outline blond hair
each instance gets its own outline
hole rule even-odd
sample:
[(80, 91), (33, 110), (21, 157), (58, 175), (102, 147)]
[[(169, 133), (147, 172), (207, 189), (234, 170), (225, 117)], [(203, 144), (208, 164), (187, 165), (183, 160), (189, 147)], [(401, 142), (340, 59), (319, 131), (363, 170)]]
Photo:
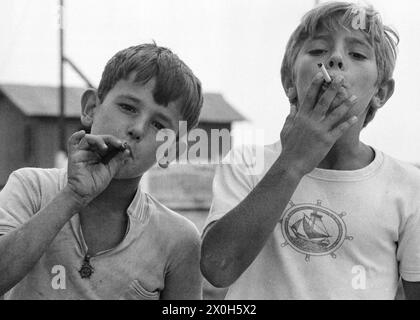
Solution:
[[(351, 30), (352, 24), (356, 18), (362, 14), (364, 15), (365, 27), (360, 29), (366, 36), (367, 39), (374, 49), (378, 72), (378, 79), (376, 85), (381, 86), (392, 78), (397, 56), (397, 46), (399, 42), (399, 37), (396, 31), (390, 27), (383, 24), (379, 13), (371, 6), (362, 6), (357, 4), (346, 2), (329, 2), (320, 5), (314, 8), (304, 15), (301, 22), (292, 34), (288, 42), (282, 64), (281, 71), (281, 78), (283, 86), (286, 91), (290, 88), (294, 86), (295, 79), (293, 69), (297, 56), (303, 45), (306, 40), (315, 36), (320, 30), (335, 31), (343, 28), (347, 30)], [(364, 125), (373, 119), (376, 109), (370, 105)], [(290, 100), (291, 103), (297, 103), (297, 98)]]

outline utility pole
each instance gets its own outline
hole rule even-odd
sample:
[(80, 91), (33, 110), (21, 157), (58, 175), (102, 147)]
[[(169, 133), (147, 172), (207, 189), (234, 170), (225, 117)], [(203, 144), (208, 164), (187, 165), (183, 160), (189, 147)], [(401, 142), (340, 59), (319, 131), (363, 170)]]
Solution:
[(54, 159), (55, 167), (60, 168), (66, 166), (67, 156), (67, 152), (66, 148), (67, 142), (66, 122), (65, 105), (65, 93), (64, 72), (64, 68), (66, 63), (78, 74), (88, 87), (94, 88), (93, 85), (83, 73), (70, 59), (65, 56), (64, 47), (64, 35), (64, 0), (58, 0), (59, 8), (59, 97), (58, 102), (59, 106), (58, 129), (58, 139), (59, 137), (58, 145), (59, 147)]
[(59, 151), (64, 152), (66, 151), (66, 131), (65, 108), (65, 95), (64, 72), (64, 65), (65, 61), (64, 54), (64, 0), (59, 0), (59, 61), (60, 78), (59, 97), (59, 101), (60, 111), (58, 124), (59, 136)]
[(59, 105), (59, 116), (57, 125), (58, 127), (58, 151), (55, 155), (54, 160), (54, 166), (57, 168), (63, 168), (67, 166), (66, 139), (66, 129), (65, 106), (65, 95), (64, 72), (64, 65), (65, 61), (64, 54), (64, 0), (59, 0), (59, 22), (58, 20), (59, 28), (59, 91), (59, 97), (58, 101)]

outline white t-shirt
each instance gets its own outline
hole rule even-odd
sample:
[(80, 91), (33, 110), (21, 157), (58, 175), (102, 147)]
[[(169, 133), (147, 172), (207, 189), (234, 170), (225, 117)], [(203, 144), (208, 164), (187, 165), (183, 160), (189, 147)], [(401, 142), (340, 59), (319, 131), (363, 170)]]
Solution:
[[(398, 161), (375, 149), (375, 160), (366, 167), (352, 171), (343, 171), (316, 169), (302, 179), (269, 239), (255, 260), (229, 289), (225, 299), (394, 299), (400, 274), (405, 281), (420, 282), (420, 170), (411, 165)], [(282, 146), (278, 143), (264, 147), (264, 169), (250, 175), (246, 165), (223, 164), (217, 167), (213, 185), (214, 198), (206, 226), (219, 219), (243, 200), (262, 178), (278, 157)], [(256, 149), (245, 148), (241, 151), (234, 150), (234, 159), (239, 157), (249, 162)]]
[[(78, 214), (74, 215), (64, 226), (31, 271), (14, 287), (5, 295), (5, 299), (137, 299), (141, 300), (158, 299), (165, 285), (165, 277), (183, 265), (182, 260), (195, 248), (201, 244), (198, 230), (191, 221), (165, 207), (152, 197), (138, 189), (135, 196), (127, 210), (129, 220), (127, 232), (122, 242), (112, 249), (101, 252), (91, 257), (89, 263), (94, 269), (90, 277), (82, 277), (81, 271), (87, 251), (87, 247), (83, 237)], [(65, 185), (67, 180), (66, 170), (25, 168), (11, 174), (5, 187), (0, 193), (0, 234), (5, 234), (19, 227), (50, 202)]]

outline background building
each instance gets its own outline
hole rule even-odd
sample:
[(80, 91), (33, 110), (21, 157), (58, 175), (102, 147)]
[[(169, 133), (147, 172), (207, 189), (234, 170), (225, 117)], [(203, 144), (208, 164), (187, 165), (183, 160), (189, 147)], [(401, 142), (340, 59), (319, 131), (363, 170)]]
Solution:
[[(30, 166), (47, 168), (54, 166), (55, 155), (59, 151), (58, 102), (58, 88), (46, 86), (14, 85), (5, 85), (0, 85), (0, 188), (5, 184), (10, 173), (18, 168)], [(204, 98), (204, 104), (198, 127), (210, 133), (211, 129), (224, 129), (231, 130), (233, 121), (240, 121), (245, 119), (218, 93), (205, 93)], [(80, 98), (84, 88), (66, 88), (65, 94), (66, 108), (66, 136), (68, 137), (74, 132), (82, 128), (80, 121)]]

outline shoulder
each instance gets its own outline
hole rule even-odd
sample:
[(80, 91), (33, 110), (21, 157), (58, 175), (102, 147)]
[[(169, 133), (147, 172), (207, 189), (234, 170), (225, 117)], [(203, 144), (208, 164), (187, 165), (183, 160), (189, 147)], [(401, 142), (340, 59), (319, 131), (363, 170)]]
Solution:
[(56, 194), (59, 189), (58, 183), (61, 172), (57, 169), (23, 168), (11, 173), (6, 184), (0, 193), (0, 202), (3, 210), (13, 216), (19, 217), (18, 220), (22, 223), (28, 219), (50, 201), (52, 197)]
[(238, 174), (249, 178), (247, 179), (256, 180), (254, 183), (258, 181), (268, 170), (273, 164), (280, 154), (281, 150), (281, 146), (280, 141), (275, 142), (275, 143), (267, 145), (251, 145), (247, 144), (238, 146), (232, 149), (223, 159), (216, 173), (225, 169), (229, 170), (233, 170)]
[(384, 166), (385, 172), (388, 176), (394, 182), (402, 185), (406, 185), (408, 187), (420, 187), (420, 169), (413, 164), (397, 159), (383, 153), (384, 161)]
[(222, 164), (230, 164), (243, 165), (246, 167), (254, 167), (260, 165), (264, 165), (268, 162), (273, 162), (280, 154), (281, 150), (281, 146), (280, 141), (275, 142), (275, 143), (267, 145), (255, 145), (246, 144), (237, 146), (232, 149), (225, 157), (222, 162)]
[(66, 170), (53, 168), (49, 169), (37, 168), (32, 168), (28, 167), (26, 168), (22, 168), (15, 171), (10, 175), (9, 180), (12, 183), (18, 183), (28, 192), (35, 195), (36, 198), (43, 199), (48, 202), (51, 196), (55, 195), (65, 184), (66, 180)]
[(396, 159), (388, 155), (384, 155), (384, 161), (381, 179), (383, 184), (386, 189), (387, 194), (392, 195), (392, 199), (398, 199), (410, 213), (416, 212), (420, 215), (420, 169), (410, 163)]
[(152, 209), (151, 217), (155, 222), (160, 234), (168, 241), (173, 244), (177, 244), (185, 245), (189, 243), (194, 244), (200, 241), (200, 235), (198, 230), (194, 223), (180, 214), (170, 209), (157, 200), (151, 195), (145, 192), (146, 200), (151, 211)]
[(32, 183), (39, 184), (51, 182), (55, 183), (65, 176), (66, 172), (65, 169), (61, 169), (51, 168), (47, 169), (26, 167), (27, 168), (22, 168), (15, 171), (11, 174), (23, 181), (32, 182)]

